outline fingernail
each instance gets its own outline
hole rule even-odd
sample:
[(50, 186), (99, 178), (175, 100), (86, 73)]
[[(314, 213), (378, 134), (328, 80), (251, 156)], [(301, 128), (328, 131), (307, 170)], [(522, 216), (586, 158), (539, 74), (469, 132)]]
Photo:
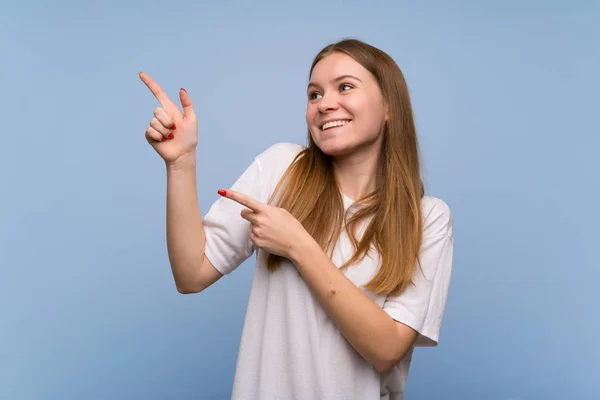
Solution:
[(219, 191), (218, 189), (218, 194), (222, 196), (226, 195), (226, 190), (220, 189)]
[(176, 130), (176, 125), (174, 124), (168, 129), (172, 130)]
[(180, 89), (187, 93), (187, 91), (183, 88)]
[(171, 132), (168, 136), (169, 139), (173, 139), (174, 138), (174, 134), (172, 133)]
[(163, 142), (167, 140), (165, 137), (162, 137), (160, 141)]

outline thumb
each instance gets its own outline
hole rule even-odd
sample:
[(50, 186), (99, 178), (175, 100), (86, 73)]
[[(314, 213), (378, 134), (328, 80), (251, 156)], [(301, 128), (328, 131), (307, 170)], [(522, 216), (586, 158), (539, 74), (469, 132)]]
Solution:
[(180, 88), (180, 98), (181, 104), (183, 108), (184, 114), (184, 116), (188, 118), (192, 117), (196, 117), (194, 108), (193, 103), (190, 97), (187, 92), (184, 88)]

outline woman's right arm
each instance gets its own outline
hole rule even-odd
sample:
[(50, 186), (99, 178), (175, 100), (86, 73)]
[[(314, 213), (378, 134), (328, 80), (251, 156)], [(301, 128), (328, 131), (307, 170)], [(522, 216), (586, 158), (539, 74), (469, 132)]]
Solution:
[(196, 148), (198, 141), (198, 123), (192, 100), (184, 89), (180, 89), (179, 95), (183, 111), (171, 100), (160, 86), (148, 74), (141, 72), (140, 77), (162, 106), (155, 109), (145, 135), (147, 141), (165, 161), (167, 172), (167, 246), (172, 271), (178, 291), (182, 293), (196, 293), (208, 287), (222, 276), (205, 257), (206, 238), (198, 203), (196, 179)]
[(194, 152), (175, 162), (167, 165), (167, 196), (166, 207), (167, 246), (172, 271), (177, 289), (180, 293), (187, 294), (200, 292), (218, 280), (222, 276), (205, 256), (206, 238), (198, 203), (196, 179), (196, 157)]

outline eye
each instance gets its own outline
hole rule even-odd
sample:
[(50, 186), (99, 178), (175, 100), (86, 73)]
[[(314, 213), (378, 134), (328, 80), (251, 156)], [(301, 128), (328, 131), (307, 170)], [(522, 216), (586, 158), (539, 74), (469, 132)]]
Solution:
[(310, 100), (315, 100), (313, 99), (319, 98), (317, 97), (321, 95), (317, 92), (310, 92), (308, 95), (308, 96)]
[(353, 86), (349, 84), (343, 84), (339, 86), (342, 91), (347, 91), (354, 88), (353, 87)]

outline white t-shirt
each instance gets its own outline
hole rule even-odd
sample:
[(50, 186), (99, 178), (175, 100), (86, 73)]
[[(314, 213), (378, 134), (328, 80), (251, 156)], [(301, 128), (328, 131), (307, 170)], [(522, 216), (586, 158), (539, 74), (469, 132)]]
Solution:
[[(259, 249), (240, 346), (232, 395), (232, 399), (288, 400), (329, 400), (402, 399), (413, 349), (389, 372), (381, 374), (364, 359), (343, 336), (314, 297), (292, 263), (286, 262), (274, 273), (267, 272), (263, 252)], [(452, 217), (448, 206), (438, 198), (425, 196), (422, 200), (424, 220), (424, 236), (420, 254), (423, 272), (416, 267), (412, 284), (397, 297), (376, 295), (363, 288), (376, 271), (378, 256), (367, 257), (360, 263), (345, 270), (344, 274), (394, 319), (413, 328), (419, 333), (416, 346), (433, 346), (437, 345), (450, 279), (453, 249)], [(256, 250), (248, 236), (250, 223), (239, 216), (243, 207), (232, 200), (220, 198), (213, 205), (204, 218), (206, 237), (205, 254), (218, 271), (225, 275), (231, 273)], [(271, 147), (258, 156), (231, 188), (266, 204), (286, 169), (303, 147), (295, 144), (279, 143)], [(332, 259), (335, 265), (341, 266), (351, 255), (353, 250), (347, 235), (343, 233), (334, 251)], [(346, 209), (352, 205), (352, 200), (342, 194)]]

